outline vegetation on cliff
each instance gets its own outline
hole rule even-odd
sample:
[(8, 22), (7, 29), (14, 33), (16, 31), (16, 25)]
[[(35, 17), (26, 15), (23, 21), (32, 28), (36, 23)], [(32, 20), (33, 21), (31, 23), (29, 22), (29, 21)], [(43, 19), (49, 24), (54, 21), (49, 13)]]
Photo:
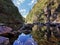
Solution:
[(21, 26), (19, 25), (22, 25), (24, 21), (23, 18), (19, 12), (17, 8), (12, 2), (12, 0), (0, 0), (0, 23), (3, 23), (13, 28), (14, 30), (14, 28), (17, 29), (19, 29), (17, 28)]
[[(30, 11), (30, 13), (27, 15), (26, 20), (27, 23), (36, 23), (37, 22), (37, 23), (40, 22), (40, 23), (48, 23), (48, 20), (50, 20), (50, 23), (60, 23), (60, 20), (59, 19), (60, 19), (60, 0), (37, 0), (37, 3), (34, 5), (33, 9)], [(34, 25), (33, 29), (32, 29), (32, 34), (34, 38), (37, 41), (38, 45), (47, 45), (48, 44), (48, 45), (51, 45), (52, 44), (52, 45), (59, 45), (60, 43), (59, 41), (60, 39), (56, 37), (54, 33), (56, 31), (57, 33), (56, 34), (58, 35), (57, 33), (58, 33), (57, 30), (60, 30), (60, 29), (57, 29), (58, 28), (53, 26), (53, 27), (50, 27), (50, 30), (51, 30), (51, 36), (49, 36), (50, 32), (49, 29), (43, 26), (40, 27), (39, 25)], [(50, 38), (48, 42), (48, 38), (46, 37), (46, 32), (45, 32), (46, 30), (49, 31), (49, 33), (47, 32), (48, 33), (47, 35), (48, 35), (49, 38)], [(50, 15), (49, 17), (48, 15)], [(53, 31), (53, 30), (55, 30)], [(47, 10), (47, 11), (46, 11)], [(50, 12), (49, 11), (50, 11)], [(47, 16), (48, 16), (48, 17)], [(60, 31), (59, 32), (60, 32)], [(53, 33), (52, 33), (53, 32)], [(60, 35), (60, 34), (59, 35)]]
[[(0, 30), (2, 34), (0, 34), (0, 36), (7, 37), (9, 40), (9, 44), (7, 45), (11, 44), (10, 45), (12, 45), (12, 43), (13, 43), (16, 38), (17, 40), (17, 38), (20, 33), (20, 31), (18, 34), (18, 29), (20, 29), (24, 22), (24, 20), (22, 16), (19, 12), (17, 7), (13, 4), (12, 0), (0, 0)], [(11, 27), (12, 31), (10, 31), (10, 30)], [(9, 26), (10, 28), (8, 28)], [(2, 42), (4, 43), (6, 42)], [(2, 27), (4, 28), (1, 28)], [(4, 32), (4, 33), (3, 34), (3, 32)], [(7, 43), (8, 43), (8, 42), (7, 41)], [(5, 45), (6, 44), (4, 44), (4, 45)]]
[[(34, 5), (33, 9), (30, 11), (30, 13), (27, 15), (27, 17), (26, 17), (26, 22), (31, 22), (31, 23), (34, 22), (34, 19), (36, 20), (35, 18), (38, 17), (38, 19), (40, 22), (45, 22), (46, 18), (45, 15), (43, 11), (44, 11), (44, 9), (46, 9), (47, 5), (50, 3), (52, 4), (50, 7), (51, 8), (51, 13), (54, 13), (56, 10), (58, 8), (60, 1), (59, 0), (51, 0), (51, 1), (50, 0), (37, 0), (37, 3)], [(54, 18), (53, 19), (51, 18), (52, 21)], [(35, 17), (35, 16), (37, 16)], [(60, 9), (59, 9), (60, 10)], [(35, 17), (35, 18), (34, 17)]]

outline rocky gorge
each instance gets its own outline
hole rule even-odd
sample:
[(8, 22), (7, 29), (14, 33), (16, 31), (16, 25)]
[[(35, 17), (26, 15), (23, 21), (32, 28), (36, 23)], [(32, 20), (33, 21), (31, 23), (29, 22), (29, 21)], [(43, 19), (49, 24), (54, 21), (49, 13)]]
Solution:
[(29, 13), (26, 18), (23, 18), (21, 14), (19, 12), (17, 7), (13, 4), (12, 0), (0, 0), (0, 45), (13, 45), (13, 43), (18, 37), (21, 33), (26, 33), (23, 35), (27, 34), (31, 34), (36, 42), (37, 42), (38, 45), (60, 45), (60, 0), (37, 0), (37, 2)]

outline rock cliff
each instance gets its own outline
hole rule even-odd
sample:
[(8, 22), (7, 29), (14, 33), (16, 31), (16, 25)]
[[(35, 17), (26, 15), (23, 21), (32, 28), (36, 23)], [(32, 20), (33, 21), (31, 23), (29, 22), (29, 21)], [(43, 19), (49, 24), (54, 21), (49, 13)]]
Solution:
[(48, 13), (43, 11), (46, 11), (46, 8), (49, 7), (51, 11), (51, 19), (50, 17), (51, 22), (58, 22), (59, 24), (60, 20), (59, 21), (60, 17), (60, 0), (50, 0), (52, 1), (48, 0), (37, 0), (37, 2), (34, 6), (33, 8), (27, 16), (26, 18), (26, 22), (31, 22), (31, 23), (35, 21), (44, 22), (46, 21), (46, 18), (45, 13)]
[[(13, 4), (12, 0), (0, 0), (0, 36), (7, 37), (9, 40), (10, 45), (12, 45), (13, 42), (17, 37), (21, 33), (17, 34), (18, 32), (17, 31), (18, 31), (18, 29), (20, 29), (21, 26), (23, 25), (24, 21), (22, 15), (19, 13), (18, 8)], [(6, 40), (2, 40), (3, 42), (2, 43), (6, 43), (4, 41), (6, 41)], [(6, 45), (8, 45), (7, 43)], [(0, 44), (3, 45), (0, 43)], [(0, 41), (1, 42), (1, 41)], [(4, 45), (5, 45), (5, 44)]]
[(22, 25), (23, 23), (23, 18), (19, 12), (17, 8), (12, 2), (12, 0), (0, 0), (0, 23), (3, 23), (7, 25), (8, 26), (12, 27), (14, 29), (15, 28), (16, 29)]

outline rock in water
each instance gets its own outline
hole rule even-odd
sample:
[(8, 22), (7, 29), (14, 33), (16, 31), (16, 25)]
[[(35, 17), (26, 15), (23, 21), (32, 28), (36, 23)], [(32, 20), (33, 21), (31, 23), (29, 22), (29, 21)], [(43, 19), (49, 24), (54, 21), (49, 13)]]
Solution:
[(12, 30), (12, 28), (5, 26), (0, 26), (0, 35), (3, 34), (10, 33)]
[(4, 37), (0, 36), (0, 45), (9, 45), (9, 38)]
[(12, 44), (15, 45), (37, 45), (37, 44), (34, 40), (30, 34), (26, 35), (23, 33), (20, 35), (19, 36), (17, 40), (14, 40), (16, 41)]

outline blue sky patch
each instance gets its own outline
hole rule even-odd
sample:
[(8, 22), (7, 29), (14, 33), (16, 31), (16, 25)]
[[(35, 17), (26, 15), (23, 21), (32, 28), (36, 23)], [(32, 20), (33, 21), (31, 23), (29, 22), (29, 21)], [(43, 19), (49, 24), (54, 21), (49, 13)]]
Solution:
[(16, 6), (17, 6), (19, 11), (23, 17), (27, 17), (26, 16), (32, 8), (34, 5), (35, 4), (37, 3), (37, 0), (13, 0), (13, 2), (15, 5)]

